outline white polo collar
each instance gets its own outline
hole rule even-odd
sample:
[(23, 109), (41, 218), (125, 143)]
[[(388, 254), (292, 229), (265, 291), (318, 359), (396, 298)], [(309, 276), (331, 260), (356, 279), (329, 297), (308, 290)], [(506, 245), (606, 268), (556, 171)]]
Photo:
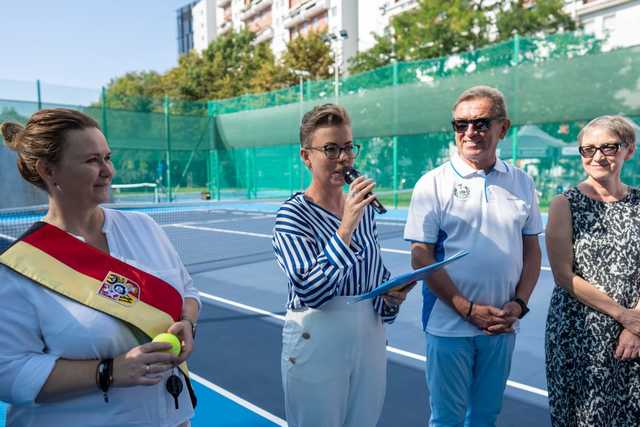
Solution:
[[(451, 165), (455, 173), (461, 177), (466, 178), (471, 176), (475, 174), (481, 175), (485, 175), (484, 171), (475, 169), (468, 164), (468, 163), (461, 159), (457, 152), (451, 155)], [(505, 162), (497, 157), (495, 164), (493, 168), (489, 173), (494, 170), (500, 173), (508, 173), (509, 169)]]

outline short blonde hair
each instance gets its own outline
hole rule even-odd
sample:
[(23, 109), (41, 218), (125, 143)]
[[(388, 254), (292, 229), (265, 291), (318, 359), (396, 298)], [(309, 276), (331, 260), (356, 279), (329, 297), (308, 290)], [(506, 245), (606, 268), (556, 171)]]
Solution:
[(302, 147), (310, 147), (314, 132), (321, 127), (337, 127), (345, 125), (350, 126), (352, 121), (345, 109), (338, 105), (329, 103), (317, 106), (303, 116), (300, 128), (300, 143)]

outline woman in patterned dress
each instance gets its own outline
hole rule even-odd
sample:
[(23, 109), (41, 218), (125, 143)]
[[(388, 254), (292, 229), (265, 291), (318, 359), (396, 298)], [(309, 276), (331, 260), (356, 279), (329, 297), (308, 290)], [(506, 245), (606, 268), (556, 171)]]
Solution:
[(578, 135), (579, 148), (587, 178), (554, 199), (550, 206), (546, 237), (549, 258), (556, 285), (551, 300), (546, 329), (546, 365), (552, 425), (557, 426), (612, 426), (636, 427), (640, 425), (640, 297), (640, 191), (621, 182), (621, 172), (624, 162), (632, 158), (635, 151), (635, 133), (629, 122), (620, 116), (602, 116), (588, 123)]

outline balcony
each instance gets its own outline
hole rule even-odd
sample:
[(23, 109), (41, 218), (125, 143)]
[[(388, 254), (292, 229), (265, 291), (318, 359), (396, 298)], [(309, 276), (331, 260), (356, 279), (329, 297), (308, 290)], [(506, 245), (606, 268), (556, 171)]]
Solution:
[(232, 25), (233, 26), (231, 21), (225, 21), (221, 23), (221, 24), (218, 28), (218, 35), (223, 34), (227, 32), (232, 29)]
[(217, 7), (225, 7), (231, 4), (232, 0), (218, 0), (217, 3)]
[(274, 32), (273, 27), (267, 27), (259, 32), (256, 37), (254, 41), (254, 44), (258, 44), (264, 42), (273, 38), (274, 34)]
[(316, 0), (307, 2), (289, 12), (289, 16), (284, 21), (285, 28), (289, 29), (315, 16), (328, 10), (330, 6), (330, 0)]
[(269, 7), (273, 4), (273, 0), (253, 0), (243, 12), (241, 13), (240, 18), (242, 21), (246, 21)]

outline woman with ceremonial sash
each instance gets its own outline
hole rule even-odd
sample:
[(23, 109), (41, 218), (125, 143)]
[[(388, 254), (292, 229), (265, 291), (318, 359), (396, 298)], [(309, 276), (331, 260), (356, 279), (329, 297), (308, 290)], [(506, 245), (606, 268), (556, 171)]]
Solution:
[(337, 105), (327, 104), (315, 108), (304, 115), (300, 129), (301, 159), (313, 175), (311, 183), (304, 193), (297, 193), (284, 203), (277, 214), (273, 238), (273, 246), (278, 263), (287, 276), (289, 295), (284, 329), (281, 365), (287, 420), (290, 427), (375, 427), (381, 413), (386, 388), (386, 339), (383, 322), (391, 323), (398, 314), (399, 306), (413, 285), (361, 303), (349, 304), (349, 297), (367, 293), (389, 278), (389, 272), (383, 264), (379, 246), (371, 192), (376, 184), (370, 179), (359, 177), (352, 182), (346, 195), (343, 191), (346, 170), (352, 166), (359, 147), (353, 143), (350, 120), (345, 110)]
[[(46, 216), (0, 255), (0, 399), (10, 403), (6, 426), (175, 426), (188, 426), (194, 410), (195, 401), (184, 363), (193, 350), (193, 334), (200, 307), (198, 294), (189, 275), (162, 229), (147, 215), (104, 208), (98, 205), (108, 201), (110, 186), (114, 173), (109, 146), (97, 123), (91, 118), (79, 112), (65, 109), (49, 109), (36, 112), (24, 126), (5, 122), (1, 128), (6, 145), (18, 153), (18, 170), (25, 179), (48, 193), (49, 204)], [(182, 342), (182, 352), (176, 356), (167, 351), (171, 344), (150, 342), (151, 338), (161, 332), (174, 333)], [(167, 379), (183, 392), (173, 396), (166, 391)]]

